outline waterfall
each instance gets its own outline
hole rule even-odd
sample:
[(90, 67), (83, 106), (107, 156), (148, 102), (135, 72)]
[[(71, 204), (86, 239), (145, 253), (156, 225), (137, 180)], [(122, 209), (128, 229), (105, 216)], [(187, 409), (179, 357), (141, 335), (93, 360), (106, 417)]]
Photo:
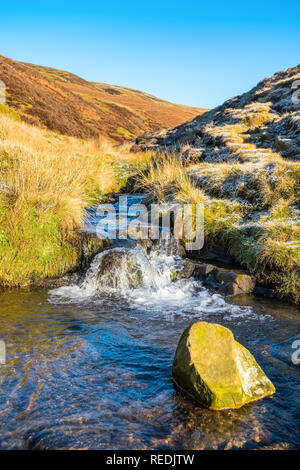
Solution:
[[(218, 313), (240, 316), (253, 313), (251, 307), (242, 307), (226, 302), (223, 296), (212, 292), (205, 287), (200, 280), (181, 278), (179, 274), (184, 266), (184, 259), (178, 254), (177, 241), (166, 231), (159, 240), (145, 242), (136, 240), (116, 240), (112, 247), (96, 255), (89, 268), (78, 283), (54, 289), (49, 292), (49, 302), (54, 303), (71, 303), (98, 302), (107, 297), (117, 300), (121, 304), (125, 302), (129, 308), (139, 308), (161, 315), (184, 315), (197, 314), (203, 317)], [(127, 196), (126, 201), (126, 206), (115, 203), (116, 214), (122, 218), (131, 204), (143, 201), (143, 195)], [(91, 208), (91, 213), (85, 225), (85, 231), (94, 232), (99, 220), (95, 209)]]
[(197, 314), (204, 318), (208, 317), (212, 314), (218, 314), (242, 316), (252, 314), (252, 309), (228, 303), (221, 295), (211, 292), (203, 286), (201, 281), (194, 279), (182, 279), (173, 273), (180, 273), (185, 261), (178, 255), (176, 243), (172, 239), (167, 240), (161, 240), (147, 248), (141, 243), (137, 242), (134, 247), (117, 247), (105, 250), (97, 255), (81, 281), (77, 283), (51, 290), (49, 299), (51, 303), (81, 303), (87, 301), (98, 301), (108, 296), (122, 302), (127, 302), (130, 308), (140, 308), (162, 315), (186, 315)]

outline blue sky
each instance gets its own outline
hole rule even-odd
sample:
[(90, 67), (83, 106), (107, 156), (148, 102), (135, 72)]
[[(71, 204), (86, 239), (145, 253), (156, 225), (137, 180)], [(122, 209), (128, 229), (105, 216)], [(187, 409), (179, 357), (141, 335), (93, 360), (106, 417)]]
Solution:
[(149, 1), (92, 1), (84, 2), (68, 1), (60, 2), (56, 0), (40, 2), (30, 1), (2, 2), (1, 9), (0, 42), (0, 53), (13, 59), (64, 69), (90, 80), (136, 88), (177, 103), (207, 107), (214, 107), (229, 98), (248, 90), (264, 77), (300, 63), (300, 2), (287, 0), (283, 2), (265, 0), (248, 2), (224, 1), (216, 2), (155, 0)]

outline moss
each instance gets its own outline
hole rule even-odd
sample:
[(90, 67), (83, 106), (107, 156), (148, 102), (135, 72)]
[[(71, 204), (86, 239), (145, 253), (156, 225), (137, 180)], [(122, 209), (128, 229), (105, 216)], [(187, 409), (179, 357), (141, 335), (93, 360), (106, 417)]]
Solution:
[(230, 408), (239, 408), (245, 404), (273, 394), (275, 390), (273, 385), (256, 362), (250, 352), (235, 340), (230, 330), (218, 324), (203, 322), (196, 322), (185, 330), (179, 342), (176, 352), (173, 365), (173, 376), (177, 384), (184, 390), (191, 394), (202, 404), (214, 410)]
[(136, 135), (131, 132), (127, 129), (124, 128), (120, 126), (118, 126), (116, 130), (116, 132), (112, 132), (110, 135), (113, 137), (119, 137), (121, 136), (127, 140), (131, 141), (135, 139), (136, 137)]
[(175, 272), (172, 272), (170, 276), (170, 280), (173, 282), (177, 281), (180, 277), (180, 275), (178, 271), (173, 271)]

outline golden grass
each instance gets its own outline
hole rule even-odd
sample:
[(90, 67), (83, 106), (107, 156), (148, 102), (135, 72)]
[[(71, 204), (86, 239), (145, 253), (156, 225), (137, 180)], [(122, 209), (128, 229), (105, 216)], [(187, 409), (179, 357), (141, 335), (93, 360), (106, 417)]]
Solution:
[(149, 161), (146, 169), (141, 169), (138, 173), (138, 182), (137, 187), (145, 192), (159, 201), (167, 200), (173, 198), (182, 203), (202, 203), (204, 198), (204, 193), (193, 184), (180, 157), (174, 153), (175, 154), (157, 155)]
[(68, 224), (67, 228), (71, 231), (81, 223), (84, 207), (91, 202), (91, 194), (93, 190), (98, 190), (102, 193), (111, 190), (115, 185), (113, 170), (106, 164), (105, 156), (97, 147), (96, 143), (89, 143), (81, 142), (71, 138), (63, 138), (41, 132), (39, 129), (30, 127), (23, 123), (17, 123), (0, 115), (0, 132), (3, 137), (0, 143), (1, 166), (0, 173), (1, 181), (8, 185), (10, 193), (14, 200), (13, 208), (16, 209), (25, 202), (35, 205), (51, 206), (53, 210), (58, 212), (64, 210), (67, 216)]
[(128, 149), (120, 147), (116, 148), (101, 139), (87, 141), (57, 134), (16, 121), (0, 112), (0, 284), (10, 285), (25, 284), (33, 280), (60, 274), (75, 266), (80, 255), (76, 241), (78, 230), (82, 224), (86, 206), (100, 201), (108, 193), (118, 191), (126, 179), (120, 179), (118, 172), (119, 165), (139, 165), (150, 156), (138, 154), (129, 154)]

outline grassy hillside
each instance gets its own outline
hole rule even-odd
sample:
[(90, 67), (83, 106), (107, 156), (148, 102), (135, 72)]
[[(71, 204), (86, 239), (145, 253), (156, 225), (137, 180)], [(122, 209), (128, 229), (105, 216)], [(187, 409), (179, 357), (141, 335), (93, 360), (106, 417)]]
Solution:
[(4, 57), (0, 55), (0, 79), (5, 82), (7, 89), (7, 104), (17, 112), (23, 120), (35, 125), (42, 125), (59, 133), (83, 138), (103, 136), (118, 142), (122, 142), (133, 139), (138, 135), (146, 131), (177, 125), (202, 113), (204, 109), (172, 104), (145, 93), (127, 88), (87, 81), (71, 73), (42, 66), (21, 63)]
[(278, 294), (300, 302), (300, 107), (292, 101), (292, 84), (300, 78), (300, 65), (261, 82), (252, 91), (226, 102), (221, 106), (176, 128), (138, 137), (134, 150), (148, 149), (155, 150), (169, 149), (169, 156), (158, 156), (141, 177), (141, 184), (144, 189), (161, 200), (176, 199), (183, 202), (205, 202), (205, 247), (211, 249), (222, 247), (233, 256), (235, 260), (255, 274), (262, 285), (276, 289)]
[(119, 190), (125, 182), (128, 171), (133, 164), (137, 166), (148, 158), (147, 155), (129, 154), (124, 150), (117, 152), (108, 144), (101, 140), (89, 140), (85, 141), (72, 137), (64, 136), (23, 123), (17, 115), (6, 106), (0, 105), (0, 285), (5, 286), (26, 285), (45, 278), (61, 275), (78, 266), (82, 253), (79, 229), (82, 223), (86, 206), (102, 200), (108, 192)]

